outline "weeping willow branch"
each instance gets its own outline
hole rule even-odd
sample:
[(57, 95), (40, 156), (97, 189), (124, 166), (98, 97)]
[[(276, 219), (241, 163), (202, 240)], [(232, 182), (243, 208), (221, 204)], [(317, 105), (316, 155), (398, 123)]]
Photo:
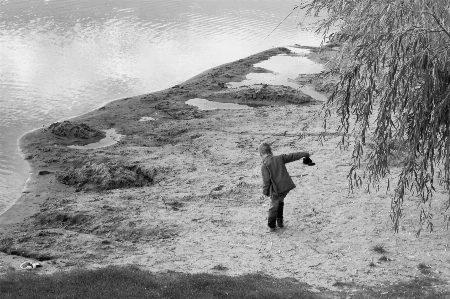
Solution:
[[(395, 231), (399, 228), (404, 201), (415, 198), (419, 199), (419, 224), (433, 230), (433, 216), (426, 207), (430, 205), (437, 184), (436, 177), (439, 173), (439, 184), (443, 185), (449, 197), (447, 207), (450, 207), (450, 38), (450, 4), (445, 0), (414, 0), (410, 1), (396, 0), (313, 0), (303, 6), (311, 14), (315, 15), (324, 10), (328, 12), (328, 18), (321, 22), (318, 31), (326, 36), (334, 26), (340, 29), (333, 39), (341, 44), (341, 52), (335, 68), (329, 72), (340, 77), (328, 102), (329, 106), (336, 105), (344, 136), (354, 135), (353, 165), (348, 176), (350, 189), (362, 186), (361, 169), (370, 184), (377, 185), (389, 175), (394, 161), (398, 161), (401, 170), (391, 203), (391, 217)], [(368, 137), (374, 144), (366, 151)], [(375, 131), (370, 129), (373, 124)]]

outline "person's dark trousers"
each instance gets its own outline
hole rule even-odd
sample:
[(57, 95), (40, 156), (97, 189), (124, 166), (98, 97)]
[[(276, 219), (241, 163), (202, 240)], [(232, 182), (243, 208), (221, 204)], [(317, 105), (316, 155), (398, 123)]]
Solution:
[(277, 218), (279, 223), (283, 223), (284, 200), (289, 191), (276, 195), (272, 195), (271, 198), (271, 202), (268, 215), (268, 226), (271, 228), (275, 228), (277, 223)]
[(283, 202), (279, 202), (279, 206), (278, 207), (276, 220), (278, 228), (279, 227), (284, 227), (283, 220), (283, 214), (284, 204), (284, 200)]

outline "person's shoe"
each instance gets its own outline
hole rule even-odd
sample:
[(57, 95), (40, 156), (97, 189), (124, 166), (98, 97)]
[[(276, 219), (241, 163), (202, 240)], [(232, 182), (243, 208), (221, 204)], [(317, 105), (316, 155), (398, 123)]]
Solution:
[(277, 225), (278, 228), (282, 228), (284, 227), (283, 220), (282, 218), (278, 218), (276, 219)]
[(272, 232), (276, 232), (277, 228), (278, 227), (269, 227), (268, 233), (269, 231), (269, 233)]

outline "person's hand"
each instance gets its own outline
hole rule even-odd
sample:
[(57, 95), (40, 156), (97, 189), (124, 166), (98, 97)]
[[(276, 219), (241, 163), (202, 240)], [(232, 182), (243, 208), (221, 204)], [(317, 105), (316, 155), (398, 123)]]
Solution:
[(260, 204), (261, 203), (266, 201), (268, 197), (264, 195), (260, 195), (259, 200)]

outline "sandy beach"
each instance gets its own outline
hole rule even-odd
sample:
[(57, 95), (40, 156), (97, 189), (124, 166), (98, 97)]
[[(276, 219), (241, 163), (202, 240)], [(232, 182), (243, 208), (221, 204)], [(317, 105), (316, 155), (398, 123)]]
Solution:
[[(359, 189), (349, 193), (347, 175), (351, 165), (352, 148), (340, 148), (339, 118), (332, 116), (328, 121), (328, 128), (325, 133), (322, 126), (321, 102), (293, 88), (277, 86), (246, 86), (235, 89), (226, 88), (228, 83), (243, 81), (248, 74), (270, 72), (253, 65), (277, 55), (295, 55), (285, 48), (275, 48), (207, 71), (181, 84), (162, 91), (114, 101), (96, 110), (65, 122), (38, 129), (23, 136), (20, 141), (21, 150), (33, 171), (18, 202), (0, 217), (0, 274), (15, 270), (24, 261), (39, 261), (43, 266), (38, 273), (51, 273), (79, 268), (93, 269), (110, 265), (134, 264), (143, 269), (157, 272), (174, 271), (193, 273), (203, 272), (236, 275), (259, 272), (278, 277), (290, 277), (309, 284), (315, 290), (359, 286), (375, 287), (423, 278), (434, 279), (437, 288), (447, 289), (450, 281), (450, 255), (448, 230), (441, 224), (440, 210), (445, 201), (445, 192), (437, 190), (434, 200), (436, 226), (433, 234), (425, 231), (416, 238), (418, 216), (414, 199), (406, 203), (401, 229), (397, 234), (393, 232), (389, 216), (391, 192), (381, 185), (380, 191)], [(309, 150), (316, 165), (309, 167), (299, 161), (287, 165), (297, 187), (286, 197), (285, 214), (286, 228), (268, 234), (266, 223), (268, 203), (260, 200), (261, 188), (260, 158), (256, 149), (261, 142), (271, 142), (275, 154)], [(217, 102), (247, 105), (252, 109), (201, 110), (184, 102), (196, 98)], [(295, 82), (310, 86), (320, 92), (326, 92), (329, 84), (318, 75), (299, 76)], [(310, 48), (309, 59), (325, 65), (334, 54), (333, 48)], [(74, 148), (69, 146), (83, 146), (104, 140), (108, 133), (113, 145), (97, 148)], [(394, 168), (391, 175), (394, 181), (399, 169)]]

